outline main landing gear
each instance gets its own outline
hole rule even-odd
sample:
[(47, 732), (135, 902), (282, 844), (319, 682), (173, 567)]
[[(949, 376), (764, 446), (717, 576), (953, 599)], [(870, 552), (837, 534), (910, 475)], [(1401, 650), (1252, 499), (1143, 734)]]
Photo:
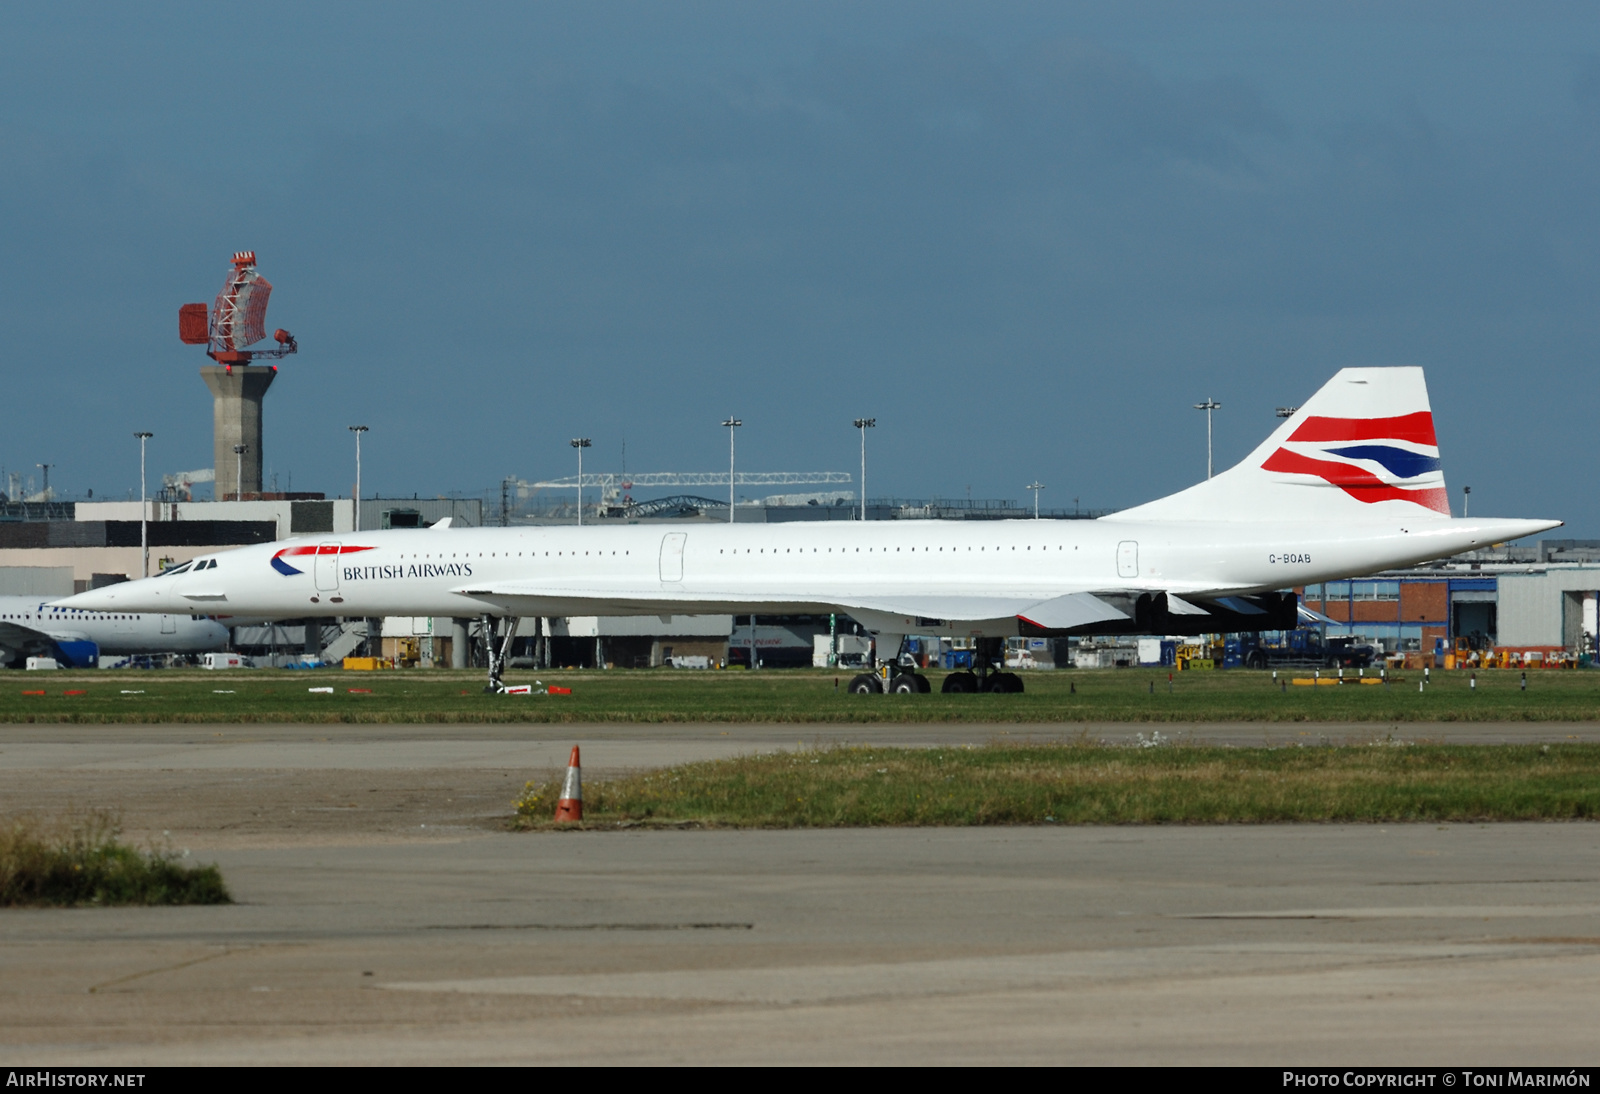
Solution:
[(485, 693), (498, 693), (506, 690), (502, 680), (503, 669), (510, 657), (520, 618), (514, 615), (508, 618), (505, 633), (497, 650), (494, 641), (494, 618), (485, 614), (481, 619), (481, 630), (488, 659), (488, 681), (484, 689)]
[[(975, 671), (963, 670), (946, 674), (941, 687), (941, 693), (954, 694), (972, 693), (1019, 694), (1024, 691), (1023, 681), (1017, 674), (998, 670), (1004, 660), (1004, 638), (977, 638), (974, 653)], [(850, 681), (848, 689), (853, 694), (878, 694), (882, 693), (915, 694), (932, 692), (930, 681), (913, 667), (886, 664), (879, 664), (873, 672), (859, 674)]]
[(883, 664), (874, 673), (864, 673), (853, 677), (847, 690), (855, 694), (878, 694), (886, 692), (897, 694), (923, 694), (931, 692), (931, 684), (926, 677), (916, 672), (915, 668)]
[(945, 677), (941, 690), (945, 693), (972, 693), (1019, 694), (1024, 691), (1023, 680), (1016, 674), (999, 670), (1004, 661), (1004, 639), (999, 637), (975, 638), (974, 661), (975, 669), (953, 672)]

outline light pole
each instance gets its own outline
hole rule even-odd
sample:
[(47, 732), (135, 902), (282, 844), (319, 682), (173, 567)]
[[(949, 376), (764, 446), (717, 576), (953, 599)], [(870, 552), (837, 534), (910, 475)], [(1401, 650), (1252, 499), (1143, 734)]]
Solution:
[(355, 435), (355, 466), (356, 470), (353, 524), (353, 530), (357, 532), (361, 530), (359, 509), (361, 497), (361, 435), (370, 428), (364, 425), (352, 425), (347, 428)]
[(236, 476), (234, 500), (238, 501), (242, 500), (242, 458), (244, 453), (248, 451), (248, 446), (241, 443), (233, 445), (233, 450), (236, 456)]
[(1470, 495), (1473, 489), (1469, 486), (1464, 486), (1463, 491), (1464, 499), (1463, 518), (1469, 517), (1470, 501)]
[(1039, 519), (1039, 493), (1045, 485), (1036, 481), (1029, 484), (1026, 488), (1034, 492), (1035, 496), (1035, 507), (1034, 519)]
[(865, 482), (866, 478), (865, 465), (865, 429), (876, 427), (876, 418), (858, 418), (853, 421), (854, 426), (860, 431), (861, 471), (860, 477), (861, 499), (861, 520), (866, 521), (866, 491)]
[(42, 477), (41, 496), (48, 504), (50, 497), (48, 474), (49, 470), (53, 465), (46, 463), (36, 464), (42, 471)]
[(154, 433), (147, 431), (141, 431), (134, 434), (140, 441), (141, 518), (142, 576), (148, 578), (148, 571), (147, 497), (146, 484), (146, 442)]
[(1194, 404), (1194, 408), (1205, 410), (1207, 414), (1207, 476), (1208, 480), (1213, 477), (1212, 436), (1212, 414), (1214, 410), (1220, 409), (1222, 405), (1209, 397), (1204, 403)]
[(731, 415), (720, 424), (729, 430), (730, 441), (729, 506), (729, 523), (734, 523), (734, 509), (735, 501), (734, 486), (735, 478), (734, 474), (735, 460), (735, 430), (742, 425), (742, 420)]
[(573, 438), (569, 444), (577, 450), (578, 462), (577, 524), (582, 527), (582, 475), (583, 450), (591, 446), (591, 438)]

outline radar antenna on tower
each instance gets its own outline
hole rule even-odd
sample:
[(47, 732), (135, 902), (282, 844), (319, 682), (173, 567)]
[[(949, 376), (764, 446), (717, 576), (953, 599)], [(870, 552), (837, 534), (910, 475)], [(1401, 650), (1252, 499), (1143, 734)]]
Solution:
[(214, 494), (217, 500), (261, 498), (263, 465), (262, 400), (277, 374), (277, 364), (268, 363), (298, 352), (297, 340), (286, 330), (274, 331), (275, 348), (248, 349), (266, 337), (265, 317), (272, 286), (257, 270), (255, 251), (234, 252), (227, 277), (210, 313), (205, 303), (182, 304), (179, 313), (179, 336), (184, 344), (203, 345), (214, 364), (201, 366), (201, 376), (214, 397)]
[(231, 268), (209, 316), (204, 302), (180, 306), (180, 338), (185, 344), (207, 344), (207, 354), (230, 372), (234, 364), (249, 365), (255, 360), (275, 360), (298, 352), (297, 340), (285, 329), (274, 331), (277, 348), (251, 350), (246, 348), (266, 338), (265, 315), (273, 286), (257, 271), (255, 251), (234, 252)]

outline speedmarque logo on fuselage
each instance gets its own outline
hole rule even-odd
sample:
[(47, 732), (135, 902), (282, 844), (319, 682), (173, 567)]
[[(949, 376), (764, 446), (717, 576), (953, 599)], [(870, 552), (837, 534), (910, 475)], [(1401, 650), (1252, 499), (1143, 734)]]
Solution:
[(293, 547), (281, 549), (272, 556), (270, 561), (271, 565), (276, 571), (285, 576), (295, 576), (305, 573), (285, 560), (285, 556), (297, 558), (307, 556), (336, 556), (372, 550), (371, 546), (343, 546), (335, 544), (324, 544)]
[[(446, 577), (472, 577), (471, 563), (456, 563), (425, 563), (340, 567), (341, 581), (359, 581)], [(344, 556), (376, 549), (370, 546), (322, 544), (285, 548), (275, 553), (270, 560), (272, 567), (283, 576), (296, 576), (304, 573), (285, 559), (309, 556)]]

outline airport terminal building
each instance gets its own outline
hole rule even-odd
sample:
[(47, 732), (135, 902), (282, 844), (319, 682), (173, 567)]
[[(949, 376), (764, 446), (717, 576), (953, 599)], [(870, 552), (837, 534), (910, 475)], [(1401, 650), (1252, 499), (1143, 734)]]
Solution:
[(1532, 544), (1481, 551), (1423, 566), (1364, 578), (1306, 587), (1302, 595), (1306, 605), (1335, 621), (1327, 627), (1328, 634), (1360, 638), (1388, 652), (1433, 651), (1439, 643), (1468, 638), (1490, 647), (1522, 647), (1594, 652), (1597, 629), (1597, 599), (1600, 594), (1600, 541), (1544, 540)]

